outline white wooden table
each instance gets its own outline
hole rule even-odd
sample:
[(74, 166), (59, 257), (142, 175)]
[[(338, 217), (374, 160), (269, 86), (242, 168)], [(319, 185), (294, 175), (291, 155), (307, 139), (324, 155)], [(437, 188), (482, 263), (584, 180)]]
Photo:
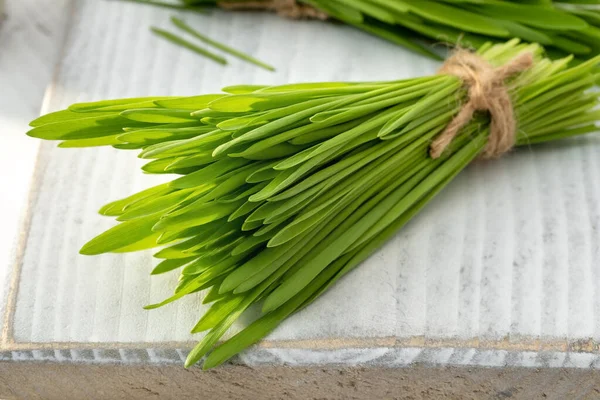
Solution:
[[(185, 14), (186, 19), (204, 32), (279, 67), (274, 74), (233, 59), (227, 69), (160, 40), (148, 33), (148, 25), (168, 26), (168, 11), (115, 2), (84, 0), (20, 0), (7, 3), (9, 16), (0, 29), (0, 120), (6, 145), (0, 147), (1, 194), (0, 263), (1, 359), (17, 361), (48, 360), (54, 362), (181, 363), (190, 347), (201, 337), (188, 334), (202, 311), (198, 299), (190, 296), (167, 307), (148, 312), (141, 307), (169, 295), (177, 276), (148, 276), (154, 262), (149, 253), (87, 257), (77, 255), (82, 243), (113, 224), (95, 213), (101, 205), (155, 183), (158, 178), (141, 174), (135, 153), (111, 149), (59, 150), (52, 144), (42, 143), (34, 172), (38, 142), (25, 136), (26, 122), (36, 116), (46, 87), (45, 111), (54, 111), (79, 101), (151, 95), (187, 95), (214, 92), (227, 85), (242, 83), (277, 84), (287, 82), (346, 80), (385, 80), (434, 73), (438, 64), (345, 26), (312, 22), (289, 22), (270, 15), (215, 12), (212, 16)], [(394, 367), (416, 364), (443, 365), (600, 368), (600, 136), (593, 136), (516, 151), (499, 161), (474, 164), (382, 249), (311, 306), (286, 321), (262, 343), (243, 353), (237, 361), (250, 365), (347, 365)]]
[(29, 0), (7, 2), (4, 7), (4, 13), (0, 19), (0, 122), (3, 144), (0, 148), (0, 173), (2, 185), (0, 192), (0, 215), (3, 222), (0, 232), (0, 309), (3, 314), (0, 324), (3, 332), (2, 341), (4, 346), (7, 327), (5, 323), (7, 311), (6, 307), (10, 286), (17, 281), (16, 275), (12, 273), (18, 250), (17, 244), (26, 233), (23, 229), (23, 219), (27, 214), (27, 203), (31, 189), (31, 182), (39, 145), (22, 134), (27, 131), (29, 121), (39, 115), (45, 91), (50, 87), (63, 44), (71, 7), (69, 0), (47, 1)]

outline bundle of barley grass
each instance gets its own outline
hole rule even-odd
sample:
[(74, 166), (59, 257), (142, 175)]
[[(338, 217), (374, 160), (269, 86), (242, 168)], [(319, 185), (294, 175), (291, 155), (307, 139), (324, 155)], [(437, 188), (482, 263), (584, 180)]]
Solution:
[(558, 1), (544, 0), (343, 0), (301, 0), (323, 11), (334, 18), (424, 54), (431, 53), (429, 48), (421, 44), (421, 40), (459, 44), (478, 48), (489, 41), (498, 43), (513, 37), (543, 45), (553, 58), (563, 57), (573, 53), (579, 60), (587, 59), (600, 54), (600, 0), (564, 0)]
[(226, 9), (262, 9), (278, 11), (283, 15), (301, 17), (308, 6), (321, 14), (308, 13), (307, 18), (325, 15), (431, 57), (440, 58), (425, 42), (449, 43), (478, 48), (489, 41), (501, 42), (514, 37), (544, 45), (554, 59), (573, 53), (579, 60), (588, 59), (600, 54), (600, 0), (530, 0), (526, 1), (520, 0), (180, 0), (176, 3), (168, 0), (132, 0), (141, 3), (177, 5), (185, 9), (202, 9), (208, 5), (218, 5)]
[[(213, 368), (264, 337), (285, 318), (304, 307), (375, 251), (487, 147), (491, 119), (487, 112), (477, 112), (437, 159), (429, 156), (430, 145), (468, 102), (467, 88), (456, 75), (440, 74), (434, 76), (387, 82), (340, 83), (336, 82), (272, 86), (243, 85), (225, 88), (224, 93), (186, 97), (138, 98), (79, 104), (33, 121), (29, 136), (62, 141), (61, 147), (112, 145), (120, 149), (140, 149), (139, 157), (150, 161), (143, 167), (144, 172), (180, 174), (176, 179), (106, 205), (99, 212), (116, 218), (119, 224), (87, 243), (80, 252), (87, 255), (162, 247), (154, 256), (162, 260), (151, 274), (176, 271), (181, 277), (172, 297), (146, 308), (160, 307), (196, 291), (207, 290), (202, 302), (213, 304), (191, 332), (209, 331), (191, 352), (185, 365), (192, 365), (207, 355), (203, 368)], [(518, 123), (516, 145), (528, 145), (593, 132), (600, 117), (597, 93), (587, 92), (595, 80), (599, 57), (568, 68), (570, 58), (553, 61), (543, 57), (540, 45), (512, 42), (482, 46), (477, 54), (492, 65), (501, 66), (529, 52), (533, 58), (533, 66), (505, 80)], [(217, 342), (247, 308), (262, 302), (262, 316), (223, 344)]]

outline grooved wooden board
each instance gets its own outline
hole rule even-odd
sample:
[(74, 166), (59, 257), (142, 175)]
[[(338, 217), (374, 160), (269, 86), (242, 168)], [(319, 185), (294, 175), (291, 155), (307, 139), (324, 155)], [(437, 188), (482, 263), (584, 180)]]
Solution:
[[(286, 321), (259, 346), (241, 356), (248, 364), (368, 364), (400, 366), (418, 362), (441, 364), (599, 367), (600, 327), (600, 136), (593, 136), (518, 150), (494, 162), (479, 162), (468, 168), (395, 238), (311, 306)], [(2, 357), (18, 360), (36, 359), (100, 361), (179, 361), (198, 336), (187, 334), (202, 312), (198, 299), (191, 296), (159, 310), (145, 311), (140, 307), (170, 295), (177, 276), (148, 276), (155, 262), (149, 253), (84, 257), (77, 254), (82, 243), (113, 224), (95, 213), (103, 204), (158, 182), (160, 178), (142, 175), (135, 153), (108, 149), (65, 150), (46, 143), (41, 148), (20, 248), (15, 260), (14, 284), (7, 296), (14, 306), (8, 309)], [(204, 32), (279, 67), (274, 74), (233, 59), (227, 69), (155, 38), (146, 30), (149, 25), (168, 26), (168, 13), (152, 8), (114, 2), (83, 0), (74, 3), (62, 56), (48, 96), (48, 110), (57, 110), (74, 102), (116, 97), (209, 93), (224, 86), (241, 83), (270, 84), (301, 81), (384, 80), (435, 73), (436, 63), (344, 26), (314, 22), (289, 22), (272, 15), (220, 13), (185, 16)]]
[(21, 240), (23, 223), (24, 205), (31, 190), (31, 180), (39, 144), (24, 135), (29, 121), (38, 116), (45, 90), (51, 81), (62, 44), (69, 14), (69, 0), (23, 0), (6, 3), (0, 0), (0, 125), (3, 144), (0, 148), (0, 199), (2, 226), (0, 230), (0, 311), (3, 316), (0, 320), (0, 330), (6, 328), (5, 323), (7, 298), (14, 275), (11, 271), (19, 248), (17, 244)]

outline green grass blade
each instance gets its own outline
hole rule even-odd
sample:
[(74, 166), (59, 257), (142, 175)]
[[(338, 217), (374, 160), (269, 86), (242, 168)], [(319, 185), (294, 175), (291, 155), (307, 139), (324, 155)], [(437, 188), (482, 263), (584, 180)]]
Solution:
[(218, 55), (200, 47), (174, 34), (159, 28), (155, 27), (151, 27), (151, 31), (157, 35), (173, 43), (185, 48), (189, 50), (212, 60), (220, 64), (224, 65), (228, 64), (227, 63), (226, 59)]
[(251, 56), (225, 45), (207, 37), (194, 29), (182, 20), (176, 17), (172, 17), (171, 20), (174, 25), (204, 42), (229, 54), (270, 71), (275, 71), (274, 67), (263, 62)]

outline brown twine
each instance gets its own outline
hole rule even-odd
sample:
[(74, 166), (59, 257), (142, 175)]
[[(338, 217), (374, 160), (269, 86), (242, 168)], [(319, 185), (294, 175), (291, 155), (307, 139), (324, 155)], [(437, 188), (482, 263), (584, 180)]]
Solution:
[(501, 67), (495, 68), (481, 57), (467, 50), (459, 49), (444, 64), (438, 73), (457, 76), (468, 88), (468, 102), (463, 105), (460, 111), (446, 128), (433, 142), (430, 147), (430, 154), (433, 159), (438, 158), (461, 130), (473, 117), (475, 111), (488, 111), (491, 118), (490, 134), (485, 148), (482, 154), (483, 158), (492, 158), (499, 157), (514, 146), (516, 138), (516, 123), (513, 106), (507, 89), (504, 82), (508, 78), (529, 68), (533, 63), (533, 56), (529, 53), (523, 53)]
[(300, 4), (295, 0), (261, 0), (256, 1), (220, 1), (217, 3), (219, 7), (229, 10), (253, 10), (274, 11), (279, 15), (291, 19), (315, 19), (324, 20), (328, 19), (328, 15), (308, 5)]

